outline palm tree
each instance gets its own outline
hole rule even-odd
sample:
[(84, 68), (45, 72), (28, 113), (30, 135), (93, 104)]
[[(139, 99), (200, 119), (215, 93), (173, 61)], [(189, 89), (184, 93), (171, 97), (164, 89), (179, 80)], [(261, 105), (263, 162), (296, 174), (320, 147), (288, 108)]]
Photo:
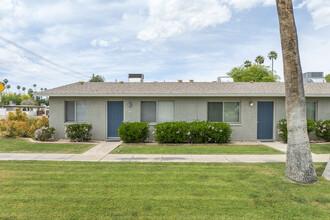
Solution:
[(25, 92), (26, 88), (24, 87), (22, 87), (22, 90), (25, 95)]
[(18, 92), (20, 95), (20, 87), (21, 89), (20, 85), (17, 85)]
[(31, 97), (33, 97), (33, 91), (30, 87), (28, 90), (28, 95)]
[(273, 74), (273, 66), (274, 60), (276, 60), (278, 55), (277, 54), (275, 51), (271, 51), (268, 53), (268, 57), (272, 62), (272, 76)]
[(41, 91), (43, 91), (43, 88), (40, 88)]
[(8, 94), (8, 90), (12, 87), (10, 85), (6, 85), (6, 91)]
[(8, 79), (4, 79), (3, 81), (5, 85), (8, 83)]
[(290, 180), (301, 183), (307, 184), (316, 182), (317, 178), (315, 170), (313, 166), (312, 155), (311, 155), (309, 139), (307, 131), (306, 104), (300, 59), (298, 45), (298, 37), (294, 18), (292, 0), (276, 0), (278, 15), (279, 19), (283, 61), (286, 99), (286, 112), (288, 136), (288, 141), (286, 161), (286, 177)]
[(44, 90), (47, 90), (47, 88), (44, 88)]
[(264, 58), (264, 57), (260, 55), (256, 57), (255, 62), (259, 65), (263, 64), (265, 59)]
[(37, 84), (33, 84), (34, 90), (36, 91)]
[(248, 68), (249, 67), (252, 65), (252, 62), (248, 60), (247, 59), (244, 63), (244, 67)]

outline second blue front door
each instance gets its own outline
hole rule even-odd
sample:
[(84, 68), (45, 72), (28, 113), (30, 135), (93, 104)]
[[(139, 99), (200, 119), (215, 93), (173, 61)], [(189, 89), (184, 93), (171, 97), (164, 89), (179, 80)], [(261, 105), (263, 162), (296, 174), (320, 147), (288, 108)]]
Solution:
[(123, 120), (123, 102), (121, 101), (109, 101), (108, 104), (108, 137), (118, 137), (118, 135), (117, 131), (120, 125), (122, 124)]
[(262, 140), (272, 140), (273, 138), (273, 125), (274, 127), (273, 120), (273, 113), (274, 115), (273, 108), (273, 102), (258, 102), (258, 106), (257, 111), (258, 111), (257, 116), (258, 125), (257, 126), (257, 139)]

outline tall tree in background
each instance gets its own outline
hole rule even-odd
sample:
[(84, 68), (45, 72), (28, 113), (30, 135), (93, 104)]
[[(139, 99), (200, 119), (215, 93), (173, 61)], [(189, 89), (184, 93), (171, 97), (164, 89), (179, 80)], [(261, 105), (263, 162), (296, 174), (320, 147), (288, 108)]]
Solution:
[(298, 46), (298, 39), (293, 10), (292, 0), (276, 0), (278, 16), (279, 18), (281, 42), (282, 50), (284, 73), (286, 100), (286, 111), (288, 135), (288, 141), (286, 161), (286, 177), (290, 180), (297, 182), (306, 184), (316, 182), (317, 178), (312, 159), (308, 134), (307, 132), (306, 105), (302, 76), (302, 72)]
[(251, 67), (252, 63), (251, 61), (247, 60), (244, 62), (244, 67), (247, 67), (245, 68)]
[(21, 89), (20, 85), (17, 85), (17, 89), (19, 94), (20, 94), (20, 87)]
[(259, 82), (275, 82), (279, 80), (279, 77), (276, 75), (272, 75), (271, 72), (268, 67), (267, 67), (263, 65), (254, 64), (246, 68), (244, 65), (237, 67), (234, 68), (229, 72), (226, 74), (232, 78), (233, 78), (234, 82), (248, 82), (252, 81)]
[(263, 56), (259, 55), (260, 56), (257, 56), (255, 60), (256, 64), (260, 65), (264, 63), (264, 59), (265, 60)]
[(268, 53), (268, 57), (272, 62), (272, 75), (274, 71), (273, 64), (274, 66), (274, 60), (276, 60), (278, 55), (277, 54), (275, 51), (271, 51)]
[(6, 93), (8, 93), (8, 90), (12, 87), (10, 85), (6, 85)]
[(25, 95), (25, 92), (26, 88), (24, 87), (22, 87), (22, 90)]
[(106, 79), (102, 76), (93, 74), (90, 80), (88, 81), (91, 82), (104, 82), (105, 80)]
[(33, 84), (34, 90), (35, 92), (36, 90), (37, 84)]
[(33, 97), (33, 91), (30, 87), (28, 90), (28, 95), (31, 97)]
[(5, 85), (8, 83), (8, 79), (4, 79), (3, 81)]

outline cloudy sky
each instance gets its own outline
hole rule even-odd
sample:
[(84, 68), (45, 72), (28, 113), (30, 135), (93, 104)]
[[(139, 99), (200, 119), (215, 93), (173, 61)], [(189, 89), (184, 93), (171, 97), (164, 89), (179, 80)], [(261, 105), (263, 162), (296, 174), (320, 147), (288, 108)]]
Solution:
[[(12, 87), (19, 85), (29, 88), (35, 83), (40, 87), (51, 88), (82, 80), (87, 81), (92, 73), (103, 75), (107, 81), (127, 80), (127, 73), (144, 73), (146, 81), (176, 81), (177, 79), (203, 81), (211, 81), (240, 65), (246, 60), (254, 60), (257, 55), (267, 56), (268, 51), (275, 50), (280, 55), (275, 64), (276, 73), (283, 78), (279, 31), (275, 0), (131, 0), (0, 0), (0, 36), (36, 53), (55, 63), (76, 71), (71, 72), (49, 64), (0, 40), (0, 80), (7, 78)], [(330, 49), (330, 0), (295, 0), (294, 5), (300, 45), (300, 51), (303, 71), (322, 71), (329, 75), (330, 71), (329, 53)], [(265, 65), (271, 65), (270, 60), (266, 59)]]

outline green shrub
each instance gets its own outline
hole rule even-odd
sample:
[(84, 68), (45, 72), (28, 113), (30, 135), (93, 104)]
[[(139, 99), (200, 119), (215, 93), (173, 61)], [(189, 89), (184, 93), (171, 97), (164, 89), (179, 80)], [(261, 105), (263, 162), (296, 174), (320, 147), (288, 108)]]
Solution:
[(325, 120), (327, 121), (322, 120), (320, 121), (318, 121), (314, 124), (316, 124), (315, 132), (317, 137), (323, 139), (325, 141), (329, 142), (330, 140), (330, 120)]
[(36, 130), (42, 127), (49, 127), (49, 121), (47, 117), (38, 118), (30, 118), (24, 113), (19, 109), (15, 109), (17, 110), (14, 112), (9, 112), (9, 113), (6, 118), (0, 121), (0, 137), (6, 138), (25, 137), (29, 137), (33, 138)]
[(79, 142), (83, 142), (91, 140), (92, 134), (91, 135), (92, 125), (90, 124), (70, 124), (72, 125), (67, 125), (66, 128), (65, 133), (66, 131), (66, 137), (70, 139), (72, 141)]
[(44, 126), (40, 128), (35, 131), (34, 135), (36, 140), (43, 141), (54, 141), (55, 128), (51, 127), (49, 127), (49, 128)]
[(155, 137), (155, 141), (161, 143), (180, 143), (187, 142), (188, 138), (188, 127), (189, 123), (185, 122), (164, 122), (166, 123), (162, 123), (155, 125), (155, 129), (154, 133)]
[[(278, 134), (281, 139), (286, 143), (287, 143), (287, 137), (288, 139), (287, 130), (287, 121), (286, 119), (282, 119), (278, 122), (277, 126), (278, 130)], [(308, 134), (309, 134), (315, 130), (315, 121), (311, 120), (307, 120), (307, 130)]]
[(191, 123), (183, 122), (168, 122), (155, 125), (155, 141), (162, 143), (182, 143), (186, 142), (193, 143), (227, 143), (230, 141), (230, 137), (232, 132), (232, 130), (229, 124), (222, 122), (216, 123), (218, 122), (202, 121), (196, 121)]
[(125, 122), (121, 124), (118, 130), (118, 134), (122, 141), (126, 143), (138, 143), (143, 142), (148, 138), (149, 134), (149, 124), (146, 122), (133, 122), (135, 123), (129, 122)]

